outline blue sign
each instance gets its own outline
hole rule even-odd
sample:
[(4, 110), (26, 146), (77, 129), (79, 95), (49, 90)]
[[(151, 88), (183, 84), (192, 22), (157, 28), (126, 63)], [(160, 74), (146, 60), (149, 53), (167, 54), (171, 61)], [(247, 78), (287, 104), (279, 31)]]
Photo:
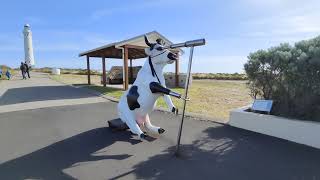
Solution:
[(256, 100), (258, 99), (254, 100), (254, 102), (252, 106), (252, 110), (261, 111), (262, 111), (270, 113), (271, 109), (272, 109), (273, 101), (271, 100)]

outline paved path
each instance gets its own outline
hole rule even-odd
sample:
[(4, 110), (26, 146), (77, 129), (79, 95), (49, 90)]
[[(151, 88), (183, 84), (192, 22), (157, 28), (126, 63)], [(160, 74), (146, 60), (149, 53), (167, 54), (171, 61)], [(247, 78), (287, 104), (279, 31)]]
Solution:
[(105, 101), (105, 99), (96, 96), (92, 94), (88, 93), (89, 91), (85, 89), (76, 90), (72, 87), (55, 81), (48, 78), (47, 74), (33, 72), (31, 75), (32, 79), (22, 80), (21, 75), (14, 76), (12, 80), (6, 81), (1, 82), (0, 91), (0, 113), (7, 112), (24, 110), (29, 109), (34, 109), (57, 106), (72, 105), (82, 104), (89, 103), (95, 103)]
[[(185, 122), (182, 141), (183, 156), (179, 159), (173, 156), (179, 122), (181, 117), (166, 113), (157, 111), (151, 114), (152, 122), (165, 128), (166, 132), (157, 139), (141, 142), (128, 132), (112, 132), (106, 125), (106, 120), (111, 120), (117, 118), (115, 103), (107, 101), (97, 103), (50, 107), (12, 112), (0, 113), (0, 179), (88, 179), (92, 180), (99, 179), (228, 179), (263, 179), (270, 180), (274, 179), (311, 180), (320, 179), (320, 151), (312, 148), (271, 137), (210, 122), (187, 118)], [(80, 89), (73, 89), (74, 93), (84, 92)], [(60, 93), (66, 93), (59, 88)], [(47, 86), (53, 86), (50, 82)]]

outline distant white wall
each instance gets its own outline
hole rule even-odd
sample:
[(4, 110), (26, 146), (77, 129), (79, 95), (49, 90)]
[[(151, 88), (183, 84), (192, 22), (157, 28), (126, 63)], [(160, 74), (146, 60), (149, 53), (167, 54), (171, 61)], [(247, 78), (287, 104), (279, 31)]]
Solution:
[(60, 75), (60, 69), (58, 68), (52, 68), (52, 74), (56, 75)]
[(249, 112), (243, 111), (247, 108), (243, 108), (231, 111), (229, 124), (232, 126), (252, 131), (272, 136), (284, 139), (298, 143), (314, 147), (320, 149), (320, 139), (319, 141), (320, 133), (320, 123), (307, 121), (295, 120), (279, 117), (271, 115), (267, 115)]
[[(164, 76), (167, 88), (168, 87), (175, 87), (175, 74), (173, 73), (169, 73), (171, 74), (164, 74)], [(184, 88), (186, 83), (187, 75), (185, 74), (180, 73), (179, 76), (179, 87)], [(192, 83), (192, 76), (190, 80), (190, 86)]]

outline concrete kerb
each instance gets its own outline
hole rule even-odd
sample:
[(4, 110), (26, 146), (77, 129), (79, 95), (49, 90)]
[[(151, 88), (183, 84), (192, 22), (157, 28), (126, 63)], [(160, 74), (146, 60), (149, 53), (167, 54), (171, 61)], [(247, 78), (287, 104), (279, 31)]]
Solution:
[[(186, 112), (185, 115), (186, 117), (201, 121), (214, 122), (223, 125), (228, 125), (228, 123), (223, 120), (210, 117), (197, 113)], [(63, 84), (67, 85), (74, 88), (80, 88), (84, 89), (89, 93), (100, 97), (113, 102), (118, 103), (119, 101), (118, 99), (107, 95), (105, 95), (100, 92), (87, 88), (87, 86), (76, 86), (72, 85), (62, 82), (58, 81)], [(167, 109), (159, 107), (156, 107), (155, 110), (158, 111), (166, 113), (173, 113)], [(181, 111), (177, 114), (181, 116), (182, 114), (182, 110), (178, 109)], [(52, 78), (48, 75), (49, 78), (55, 81), (56, 81), (58, 80), (56, 80)]]

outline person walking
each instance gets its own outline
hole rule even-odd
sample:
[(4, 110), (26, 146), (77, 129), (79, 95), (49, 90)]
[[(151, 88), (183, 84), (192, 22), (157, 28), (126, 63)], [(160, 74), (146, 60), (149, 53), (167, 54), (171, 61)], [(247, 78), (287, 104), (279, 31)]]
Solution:
[(0, 79), (1, 79), (3, 74), (2, 69), (2, 67), (0, 67)]
[(26, 67), (26, 72), (28, 76), (29, 79), (30, 77), (30, 73), (29, 72), (30, 68), (27, 63), (24, 63), (24, 64)]
[(9, 81), (11, 79), (11, 75), (9, 67), (6, 72), (6, 76)]
[(20, 67), (20, 68), (23, 79), (26, 79), (26, 75), (25, 77), (26, 73), (26, 67), (24, 63), (22, 61)]

